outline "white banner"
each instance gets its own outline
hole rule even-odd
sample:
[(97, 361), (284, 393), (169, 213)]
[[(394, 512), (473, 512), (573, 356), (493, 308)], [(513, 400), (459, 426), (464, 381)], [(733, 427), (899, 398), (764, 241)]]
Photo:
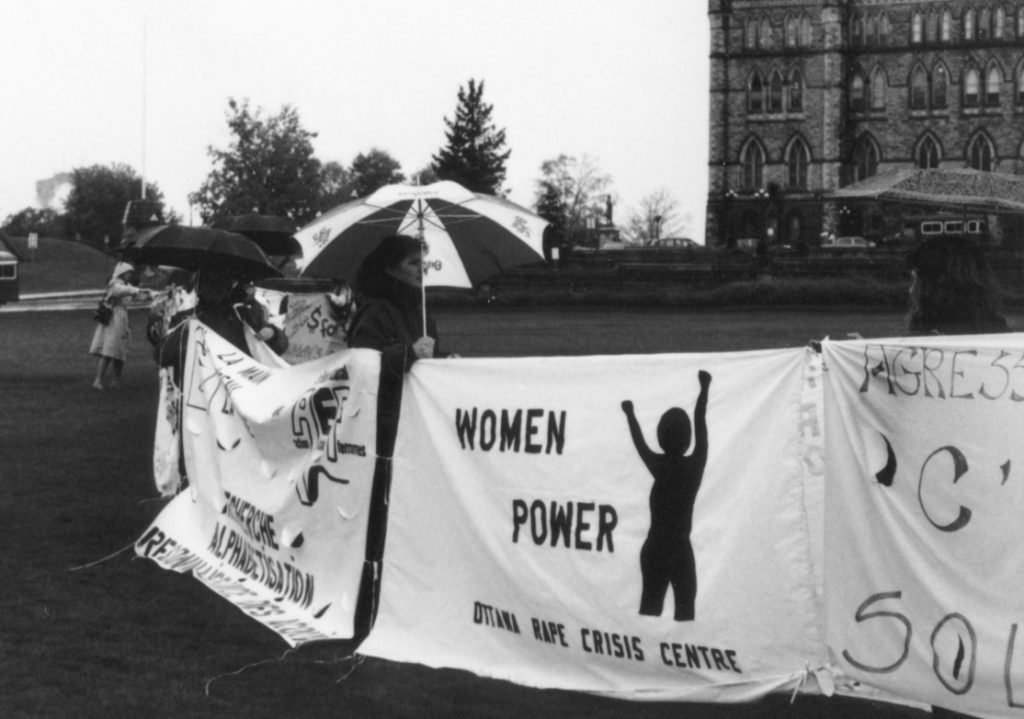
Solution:
[(826, 583), (828, 644), (846, 672), (862, 682), (902, 696), (983, 717), (1024, 717), (1024, 640), (1017, 631), (1024, 618), (1024, 489), (1021, 433), (1024, 428), (1024, 340), (1019, 334), (979, 337), (941, 337), (824, 343), (828, 481), (826, 499)]
[(262, 365), (192, 319), (183, 376), (180, 424), (188, 483), (136, 543), (136, 552), (164, 567), (194, 575), (292, 644), (321, 639), (353, 637), (364, 576), (371, 498), (377, 468), (377, 407), (380, 354), (370, 351), (347, 351), (292, 367)]
[(390, 659), (463, 669), (532, 686), (588, 691), (646, 700), (747, 701), (774, 690), (816, 687), (804, 672), (826, 665), (813, 549), (821, 519), (808, 514), (821, 506), (821, 434), (815, 394), (820, 373), (808, 378), (808, 349), (745, 353), (498, 360), (417, 361), (405, 386), (396, 452), (379, 616), (360, 652)]

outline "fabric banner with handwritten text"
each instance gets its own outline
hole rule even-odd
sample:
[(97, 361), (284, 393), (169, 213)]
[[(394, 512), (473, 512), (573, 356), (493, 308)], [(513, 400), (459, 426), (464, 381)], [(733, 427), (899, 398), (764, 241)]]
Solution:
[(825, 542), (828, 643), (846, 673), (864, 683), (918, 701), (985, 717), (1024, 717), (1024, 640), (1018, 630), (1024, 622), (1024, 447), (1024, 338), (1019, 334), (824, 343), (827, 468)]
[[(821, 506), (820, 438), (816, 411), (807, 412), (809, 349), (749, 353), (428, 361), (414, 364), (403, 392), (377, 623), (359, 651), (372, 656), (463, 669), (532, 686), (589, 691), (646, 700), (742, 701), (805, 684), (805, 670), (826, 666), (811, 532), (821, 521), (808, 516), (807, 507)], [(816, 434), (818, 446), (809, 455), (809, 435)]]

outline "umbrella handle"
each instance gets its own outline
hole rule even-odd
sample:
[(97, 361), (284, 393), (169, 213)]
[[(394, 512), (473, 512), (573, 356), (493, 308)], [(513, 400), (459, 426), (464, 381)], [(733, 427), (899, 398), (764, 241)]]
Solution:
[(427, 327), (426, 300), (425, 282), (421, 282), (421, 297), (422, 319), (422, 327), (423, 329), (422, 334), (423, 338), (428, 336)]

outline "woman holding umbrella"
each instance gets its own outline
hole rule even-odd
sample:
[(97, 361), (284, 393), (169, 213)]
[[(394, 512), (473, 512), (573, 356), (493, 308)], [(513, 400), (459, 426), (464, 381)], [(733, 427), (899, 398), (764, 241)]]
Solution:
[(355, 348), (368, 348), (383, 351), (396, 345), (405, 345), (410, 360), (441, 356), (438, 346), (436, 323), (428, 316), (425, 329), (422, 301), (422, 247), (419, 240), (405, 235), (391, 235), (382, 239), (375, 249), (364, 259), (356, 276), (355, 285), (357, 307), (349, 332), (349, 346)]
[(103, 391), (108, 370), (112, 373), (110, 388), (119, 388), (131, 336), (129, 317), (126, 305), (128, 299), (141, 295), (145, 297), (150, 296), (150, 290), (137, 287), (137, 274), (134, 266), (123, 261), (116, 264), (106, 291), (105, 300), (112, 308), (111, 318), (107, 324), (97, 324), (90, 347), (90, 354), (98, 357), (96, 374), (92, 387)]

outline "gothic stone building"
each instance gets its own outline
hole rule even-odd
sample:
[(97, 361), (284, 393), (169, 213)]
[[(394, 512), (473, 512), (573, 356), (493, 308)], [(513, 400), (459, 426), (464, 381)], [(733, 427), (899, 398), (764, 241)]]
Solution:
[[(877, 173), (906, 168), (965, 167), (1024, 174), (1024, 0), (709, 0), (711, 50), (709, 189), (706, 243), (713, 247), (733, 247), (739, 237), (802, 246), (817, 246), (823, 233), (856, 234), (883, 241), (904, 229), (903, 210), (872, 203), (841, 203), (831, 196), (836, 189)], [(1020, 219), (1008, 231), (1020, 242)]]

